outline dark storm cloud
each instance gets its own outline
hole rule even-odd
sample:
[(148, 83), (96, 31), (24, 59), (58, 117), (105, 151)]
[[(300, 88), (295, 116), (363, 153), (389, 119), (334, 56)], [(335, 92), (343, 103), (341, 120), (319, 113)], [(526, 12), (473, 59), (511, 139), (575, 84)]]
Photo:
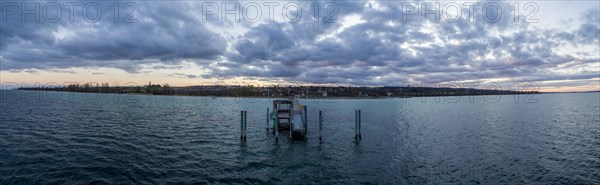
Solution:
[[(206, 29), (201, 22), (190, 13), (194, 9), (184, 3), (152, 2), (137, 2), (139, 9), (136, 23), (129, 23), (123, 22), (124, 16), (119, 17), (119, 22), (115, 22), (111, 11), (107, 11), (114, 2), (98, 2), (104, 11), (100, 21), (93, 23), (85, 20), (81, 14), (75, 14), (73, 22), (69, 22), (67, 9), (63, 10), (61, 21), (54, 23), (42, 20), (38, 23), (31, 15), (31, 20), (23, 22), (18, 16), (7, 17), (7, 22), (2, 22), (2, 45), (3, 69), (18, 69), (37, 68), (41, 69), (89, 66), (98, 67), (114, 67), (133, 72), (142, 64), (158, 62), (165, 63), (177, 63), (179, 59), (214, 59), (224, 54), (226, 42), (221, 36)], [(80, 8), (90, 1), (80, 2)], [(33, 2), (27, 2), (25, 6), (34, 6)], [(43, 5), (50, 2), (42, 2), (39, 4)], [(24, 4), (19, 4), (20, 8)]]
[[(587, 40), (583, 43), (598, 43), (598, 32), (597, 10), (590, 10), (583, 17), (584, 22), (579, 29), (573, 32), (564, 32), (557, 30), (533, 28), (523, 23), (514, 23), (509, 11), (509, 4), (504, 2), (490, 1), (503, 7), (504, 15), (497, 22), (491, 23), (481, 18), (486, 16), (475, 10), (475, 17), (480, 19), (470, 22), (466, 16), (455, 23), (443, 22), (434, 22), (432, 27), (427, 27), (418, 18), (401, 23), (397, 12), (402, 11), (396, 2), (381, 2), (388, 10), (373, 10), (365, 7), (359, 13), (353, 12), (346, 15), (359, 14), (365, 22), (355, 25), (335, 34), (335, 37), (318, 40), (314, 37), (298, 37), (290, 31), (287, 25), (272, 25), (256, 27), (243, 37), (243, 41), (236, 44), (237, 51), (242, 57), (235, 57), (247, 67), (255, 65), (249, 61), (268, 60), (272, 64), (282, 64), (303, 73), (291, 73), (287, 79), (311, 82), (334, 82), (364, 85), (388, 85), (391, 81), (379, 80), (392, 76), (396, 79), (400, 79), (397, 74), (411, 76), (418, 75), (413, 81), (442, 82), (491, 78), (511, 78), (536, 80), (538, 76), (551, 73), (550, 69), (556, 69), (560, 66), (584, 64), (590, 62), (598, 62), (599, 56), (592, 54), (592, 59), (579, 59), (570, 55), (559, 55), (554, 50), (566, 43), (575, 44), (582, 39)], [(315, 27), (312, 25), (294, 24), (293, 32), (309, 32)], [(424, 45), (401, 48), (401, 43), (429, 43)], [(360, 66), (379, 66), (387, 70), (381, 71), (367, 69)], [(235, 73), (232, 69), (230, 73), (218, 73), (222, 76), (248, 74), (243, 72)], [(333, 32), (342, 25), (323, 30), (322, 35)], [(572, 74), (593, 78), (593, 71), (582, 74)], [(438, 30), (435, 34), (423, 32), (433, 28)], [(569, 75), (557, 75), (558, 78), (569, 79)], [(386, 24), (389, 20), (396, 21), (395, 25)], [(509, 30), (511, 34), (496, 34)], [(272, 47), (285, 42), (285, 46)], [(463, 14), (468, 14), (467, 10), (463, 8)], [(490, 18), (497, 15), (492, 11)]]
[[(298, 2), (303, 11), (303, 16), (296, 23), (280, 22), (248, 23), (220, 22), (218, 16), (208, 17), (209, 23), (202, 23), (200, 2), (137, 2), (140, 8), (138, 24), (113, 23), (113, 17), (109, 14), (100, 21), (92, 24), (80, 19), (72, 23), (65, 20), (57, 23), (22, 23), (17, 17), (2, 24), (1, 46), (3, 70), (36, 69), (56, 69), (72, 67), (113, 67), (136, 73), (142, 64), (152, 64), (152, 69), (182, 69), (179, 63), (183, 60), (195, 62), (208, 72), (201, 74), (176, 73), (171, 76), (186, 78), (213, 78), (224, 79), (238, 77), (261, 80), (278, 80), (319, 83), (346, 83), (358, 85), (398, 85), (404, 82), (443, 82), (497, 78), (508, 78), (533, 81), (571, 79), (592, 79), (598, 71), (580, 70), (575, 74), (557, 74), (553, 70), (571, 70), (599, 62), (598, 49), (600, 29), (598, 8), (585, 11), (577, 28), (571, 31), (538, 28), (521, 22), (515, 24), (509, 3), (500, 1), (480, 1), (474, 15), (474, 22), (469, 19), (470, 10), (463, 6), (461, 10), (463, 16), (455, 22), (443, 21), (436, 22), (434, 16), (427, 16), (424, 22), (419, 14), (409, 16), (400, 1), (385, 1), (373, 3), (358, 1), (334, 2), (339, 9), (335, 17), (339, 22), (324, 22), (322, 14), (320, 21), (315, 22), (310, 8), (311, 2)], [(248, 30), (238, 36), (227, 36), (212, 29), (208, 25), (229, 29), (240, 26)], [(486, 3), (501, 6), (503, 16), (492, 22), (486, 21), (501, 14), (494, 9), (484, 12), (480, 10)], [(595, 53), (587, 51), (578, 51), (559, 54), (556, 50), (574, 46), (590, 47)], [(351, 26), (345, 25), (344, 18), (358, 16), (363, 21)], [(113, 2), (99, 3), (107, 8)], [(426, 6), (434, 6), (429, 1)]]

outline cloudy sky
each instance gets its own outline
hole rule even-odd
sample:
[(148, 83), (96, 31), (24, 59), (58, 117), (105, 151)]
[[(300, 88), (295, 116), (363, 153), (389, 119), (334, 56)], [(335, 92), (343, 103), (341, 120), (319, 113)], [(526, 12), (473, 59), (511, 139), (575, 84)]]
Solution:
[(237, 10), (235, 1), (135, 1), (131, 3), (112, 1), (51, 1), (1, 2), (0, 51), (0, 82), (5, 83), (33, 84), (85, 82), (130, 84), (165, 83), (177, 86), (195, 85), (215, 83), (250, 83), (259, 84), (282, 83), (355, 85), (365, 86), (402, 85), (418, 83), (430, 86), (437, 84), (501, 84), (528, 83), (535, 84), (541, 91), (567, 91), (600, 90), (600, 3), (596, 1), (414, 1), (265, 1), (240, 0)]

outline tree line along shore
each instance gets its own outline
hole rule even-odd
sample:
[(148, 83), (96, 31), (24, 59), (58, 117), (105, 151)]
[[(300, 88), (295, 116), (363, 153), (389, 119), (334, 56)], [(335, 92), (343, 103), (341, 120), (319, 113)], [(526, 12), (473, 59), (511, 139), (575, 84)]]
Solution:
[(522, 91), (494, 89), (460, 88), (436, 87), (413, 87), (409, 86), (405, 87), (392, 86), (374, 87), (338, 86), (266, 86), (260, 87), (249, 85), (243, 86), (233, 85), (172, 87), (168, 85), (149, 84), (142, 86), (109, 86), (107, 82), (100, 85), (82, 84), (73, 84), (65, 86), (41, 87), (27, 87), (17, 88), (21, 90), (52, 91), (77, 92), (100, 93), (117, 93), (136, 94), (159, 95), (198, 96), (216, 96), (239, 97), (287, 97), (297, 95), (304, 97), (343, 98), (376, 98), (399, 97), (443, 96), (459, 96), (482, 95), (532, 94), (541, 93), (537, 91)]

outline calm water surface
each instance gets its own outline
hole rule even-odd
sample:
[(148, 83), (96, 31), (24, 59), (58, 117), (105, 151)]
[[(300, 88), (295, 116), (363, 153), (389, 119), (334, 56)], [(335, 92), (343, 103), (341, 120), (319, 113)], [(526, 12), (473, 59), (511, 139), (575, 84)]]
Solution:
[[(516, 97), (512, 95), (483, 97), (467, 97), (388, 99), (373, 99), (363, 100), (347, 99), (325, 100), (306, 99), (301, 102), (308, 105), (309, 133), (307, 142), (288, 142), (283, 135), (277, 145), (272, 134), (266, 132), (266, 108), (271, 106), (271, 99), (250, 99), (129, 95), (20, 91), (0, 91), (2, 99), (0, 115), (0, 184), (58, 184), (119, 183), (151, 184), (176, 183), (320, 183), (439, 184), (600, 184), (600, 93), (550, 94)], [(248, 142), (239, 142), (239, 110), (248, 110)], [(354, 141), (354, 109), (362, 109), (363, 137), (361, 141)], [(324, 113), (323, 142), (318, 141), (318, 110)]]

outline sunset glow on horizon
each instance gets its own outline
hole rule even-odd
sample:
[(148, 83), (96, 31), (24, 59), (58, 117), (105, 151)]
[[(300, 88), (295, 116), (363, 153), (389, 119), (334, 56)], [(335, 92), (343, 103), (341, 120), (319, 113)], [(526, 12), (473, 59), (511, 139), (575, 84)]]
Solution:
[(338, 1), (332, 2), (314, 1), (259, 2), (185, 1), (170, 2), (154, 1), (126, 2), (68, 2), (46, 1), (17, 2), (3, 1), (1, 5), (0, 50), (0, 82), (5, 86), (9, 84), (29, 85), (55, 83), (59, 84), (72, 83), (146, 84), (150, 81), (173, 86), (189, 86), (215, 83), (238, 84), (330, 84), (360, 86), (402, 86), (406, 84), (427, 84), (431, 86), (448, 83), (464, 85), (494, 83), (505, 84), (528, 83), (535, 84), (540, 92), (600, 91), (600, 2), (590, 1), (549, 2), (545, 1), (462, 1), (458, 2), (436, 1)]

